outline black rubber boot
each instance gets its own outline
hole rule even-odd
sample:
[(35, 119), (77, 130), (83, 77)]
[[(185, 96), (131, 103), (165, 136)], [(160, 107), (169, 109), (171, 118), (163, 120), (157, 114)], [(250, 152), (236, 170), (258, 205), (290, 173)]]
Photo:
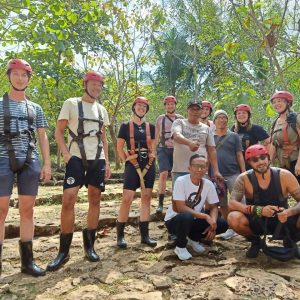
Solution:
[(294, 246), (294, 242), (296, 245), (296, 251), (295, 255), (297, 259), (300, 259), (300, 249), (297, 245), (296, 243), (297, 243), (296, 241), (292, 241), (287, 239), (283, 239), (283, 246), (286, 248), (293, 248)]
[(45, 270), (36, 265), (33, 260), (32, 241), (27, 241), (25, 242), (19, 241), (19, 247), (21, 262), (21, 272), (24, 273), (37, 277), (38, 276), (43, 276), (46, 274)]
[(156, 208), (156, 213), (158, 214), (162, 214), (163, 210), (164, 194), (159, 194), (159, 205), (157, 209)]
[(2, 251), (3, 247), (1, 243), (0, 246), (0, 276), (1, 278), (2, 270)]
[(251, 258), (256, 258), (258, 255), (261, 248), (260, 243), (260, 238), (258, 237), (251, 237), (247, 240), (251, 242), (251, 246), (250, 247), (247, 251), (246, 253), (246, 257)]
[(96, 262), (100, 260), (100, 258), (97, 254), (94, 249), (95, 238), (96, 234), (96, 229), (91, 229), (85, 228), (82, 233), (83, 237), (83, 241), (86, 258), (91, 262)]
[(65, 234), (61, 233), (60, 236), (60, 242), (59, 251), (57, 256), (54, 260), (49, 263), (47, 267), (47, 271), (55, 271), (57, 270), (65, 264), (69, 259), (70, 258), (69, 253), (70, 246), (72, 241), (73, 233), (69, 233)]
[(149, 237), (149, 222), (147, 221), (145, 222), (139, 222), (139, 226), (141, 237), (141, 243), (146, 244), (151, 247), (155, 247), (157, 244), (157, 242)]
[(124, 231), (126, 223), (124, 222), (120, 222), (116, 221), (117, 237), (117, 246), (121, 249), (125, 249), (127, 248), (127, 244), (124, 238)]

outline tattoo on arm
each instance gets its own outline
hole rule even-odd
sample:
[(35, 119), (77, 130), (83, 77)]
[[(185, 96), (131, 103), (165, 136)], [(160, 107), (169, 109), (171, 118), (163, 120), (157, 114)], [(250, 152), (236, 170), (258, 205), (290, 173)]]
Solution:
[(236, 201), (241, 202), (242, 199), (245, 194), (245, 190), (244, 181), (242, 176), (239, 176), (236, 180), (234, 185), (233, 188), (231, 195), (231, 199)]
[(300, 202), (300, 187), (297, 188), (293, 191), (290, 193), (293, 198), (298, 202)]

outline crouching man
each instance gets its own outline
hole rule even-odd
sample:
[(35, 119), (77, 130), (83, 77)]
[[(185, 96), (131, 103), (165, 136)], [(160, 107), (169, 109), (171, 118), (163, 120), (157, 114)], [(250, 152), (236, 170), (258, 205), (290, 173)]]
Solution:
[[(213, 183), (207, 179), (202, 177), (206, 174), (208, 167), (208, 162), (206, 158), (198, 154), (194, 154), (190, 158), (188, 167), (190, 174), (179, 177), (175, 182), (173, 193), (173, 203), (169, 207), (166, 213), (165, 219), (165, 223), (169, 233), (177, 237), (175, 252), (180, 260), (189, 260), (192, 256), (186, 248), (188, 243), (196, 253), (201, 253), (205, 251), (203, 245), (199, 243), (200, 239), (205, 239), (209, 241), (213, 240), (217, 234), (223, 233), (228, 229), (228, 225), (224, 219), (218, 218), (218, 197)], [(204, 211), (204, 205), (209, 212)]]
[[(251, 245), (245, 255), (249, 258), (254, 258), (258, 256), (261, 247), (260, 236), (264, 234), (274, 234), (279, 223), (286, 223), (288, 229), (291, 237), (296, 243), (299, 239), (300, 223), (299, 213), (300, 215), (300, 186), (295, 176), (287, 170), (279, 168), (270, 167), (270, 157), (267, 149), (263, 145), (256, 144), (246, 149), (245, 158), (252, 169), (239, 175), (235, 183), (229, 204), (229, 208), (230, 212), (227, 219), (231, 228), (239, 234), (247, 238)], [(287, 200), (289, 194), (297, 201), (296, 205), (289, 208)], [(283, 245), (288, 248), (287, 237), (283, 235), (281, 239), (283, 240)], [(246, 198), (246, 205), (240, 202), (244, 195)], [(297, 255), (299, 258), (299, 248)]]

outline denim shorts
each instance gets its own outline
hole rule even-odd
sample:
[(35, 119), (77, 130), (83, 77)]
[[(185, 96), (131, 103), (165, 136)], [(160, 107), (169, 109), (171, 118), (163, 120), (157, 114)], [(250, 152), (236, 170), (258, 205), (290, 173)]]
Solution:
[(83, 165), (82, 159), (75, 156), (72, 156), (66, 165), (66, 169), (63, 190), (70, 188), (78, 186), (86, 186), (91, 185), (99, 188), (102, 192), (105, 191), (105, 159), (99, 159), (95, 165), (94, 160), (88, 160), (88, 168), (86, 171)]
[[(36, 196), (38, 192), (38, 188), (40, 176), (41, 169), (39, 160), (35, 159), (31, 160), (30, 164), (25, 166), (20, 172), (14, 173), (10, 167), (9, 158), (4, 158), (0, 157), (0, 196), (10, 196), (12, 193), (14, 181), (16, 180), (19, 195), (23, 195)], [(18, 165), (23, 165), (26, 158), (17, 160)]]
[(166, 171), (171, 171), (173, 166), (173, 148), (159, 147), (157, 149), (157, 158), (159, 167), (159, 171), (160, 173)]

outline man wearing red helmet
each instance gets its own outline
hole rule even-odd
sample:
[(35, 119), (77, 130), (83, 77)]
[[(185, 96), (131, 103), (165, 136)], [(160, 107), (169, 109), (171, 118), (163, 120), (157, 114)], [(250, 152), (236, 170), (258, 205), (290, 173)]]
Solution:
[[(7, 77), (11, 86), (9, 92), (4, 94), (0, 99), (0, 210), (0, 277), (2, 269), (2, 246), (4, 238), (4, 225), (9, 207), (9, 202), (12, 192), (15, 175), (17, 178), (18, 196), (20, 219), (20, 239), (19, 244), (21, 259), (21, 272), (36, 276), (40, 276), (45, 275), (45, 271), (36, 265), (33, 260), (32, 241), (34, 234), (33, 209), (38, 189), (39, 179), (41, 178), (47, 181), (51, 178), (51, 168), (49, 150), (49, 144), (46, 132), (48, 125), (41, 106), (28, 100), (25, 94), (26, 89), (32, 75), (32, 69), (28, 62), (21, 59), (13, 59), (9, 61), (7, 68)], [(40, 168), (39, 155), (37, 150), (35, 133), (37, 133), (44, 164), (42, 169)]]
[[(290, 232), (292, 238), (296, 243), (299, 239), (300, 223), (300, 186), (293, 174), (287, 170), (283, 169), (270, 167), (270, 159), (268, 150), (262, 145), (258, 144), (250, 146), (246, 151), (245, 157), (249, 164), (253, 169), (242, 173), (237, 179), (235, 183), (229, 204), (230, 212), (227, 219), (229, 226), (241, 235), (245, 236), (251, 243), (251, 246), (245, 255), (250, 258), (254, 258), (258, 256), (261, 247), (260, 236), (266, 233), (273, 234), (276, 230), (278, 223), (286, 223)], [(292, 207), (288, 207), (288, 203), (287, 199), (290, 194), (298, 203)], [(290, 247), (287, 243), (286, 236), (282, 236), (285, 246)], [(240, 203), (244, 195), (246, 198), (246, 204)]]
[[(259, 142), (261, 142), (265, 145), (269, 144), (269, 136), (263, 127), (256, 124), (252, 124), (251, 119), (251, 107), (247, 104), (238, 104), (234, 109), (235, 123), (231, 129), (235, 133), (239, 134), (242, 144), (244, 153), (249, 146), (256, 144)], [(246, 168), (249, 169), (249, 167), (246, 163)]]
[(278, 114), (278, 116), (272, 125), (271, 132), (271, 139), (272, 145), (270, 150), (271, 152), (271, 158), (272, 162), (277, 156), (281, 168), (285, 168), (291, 171), (297, 178), (298, 182), (300, 182), (300, 158), (299, 160), (300, 153), (299, 149), (300, 141), (300, 115), (292, 111), (291, 109), (293, 102), (293, 95), (286, 91), (277, 91), (271, 98), (271, 103), (274, 109)]
[[(109, 119), (106, 109), (96, 100), (100, 95), (104, 81), (103, 76), (99, 73), (90, 70), (83, 78), (83, 83), (85, 91), (84, 96), (67, 99), (63, 105), (58, 120), (55, 132), (55, 138), (66, 164), (66, 169), (63, 189), (64, 189), (62, 201), (60, 245), (58, 254), (56, 258), (48, 264), (47, 270), (54, 271), (58, 269), (69, 260), (69, 251), (73, 235), (75, 217), (74, 208), (78, 193), (80, 188), (84, 185), (88, 188), (88, 198), (89, 204), (86, 227), (83, 231), (83, 241), (86, 258), (92, 262), (96, 262), (100, 259), (94, 249), (94, 245), (100, 212), (100, 204), (101, 192), (105, 190), (105, 180), (110, 177), (111, 173), (108, 157), (108, 146), (105, 127), (109, 125)], [(67, 127), (69, 132), (67, 145), (65, 142), (64, 134)]]
[[(116, 225), (117, 229), (117, 247), (121, 249), (127, 249), (127, 244), (124, 237), (124, 231), (126, 223), (128, 219), (130, 208), (135, 195), (136, 189), (141, 188), (141, 195), (140, 216), (139, 227), (141, 238), (141, 243), (145, 244), (151, 247), (155, 247), (157, 243), (149, 237), (150, 204), (152, 195), (152, 191), (155, 179), (155, 126), (145, 121), (145, 116), (149, 109), (149, 101), (144, 97), (137, 97), (132, 104), (133, 115), (130, 121), (122, 123), (118, 134), (117, 145), (117, 151), (119, 156), (125, 163), (123, 190), (122, 201), (119, 211)], [(125, 151), (125, 143), (127, 149)]]
[(183, 116), (176, 114), (176, 105), (177, 101), (174, 96), (166, 96), (163, 101), (165, 108), (165, 114), (161, 115), (157, 118), (155, 128), (156, 128), (155, 137), (156, 144), (157, 148), (157, 156), (160, 174), (158, 187), (159, 189), (159, 205), (156, 211), (159, 215), (163, 210), (163, 204), (165, 193), (168, 174), (172, 169), (173, 163), (173, 141), (171, 137), (171, 128), (174, 121), (179, 118), (183, 120)]
[(200, 119), (200, 122), (206, 125), (211, 128), (212, 131), (216, 130), (215, 129), (215, 125), (213, 121), (209, 120), (210, 115), (211, 116), (213, 109), (212, 104), (208, 101), (202, 101), (202, 107)]

